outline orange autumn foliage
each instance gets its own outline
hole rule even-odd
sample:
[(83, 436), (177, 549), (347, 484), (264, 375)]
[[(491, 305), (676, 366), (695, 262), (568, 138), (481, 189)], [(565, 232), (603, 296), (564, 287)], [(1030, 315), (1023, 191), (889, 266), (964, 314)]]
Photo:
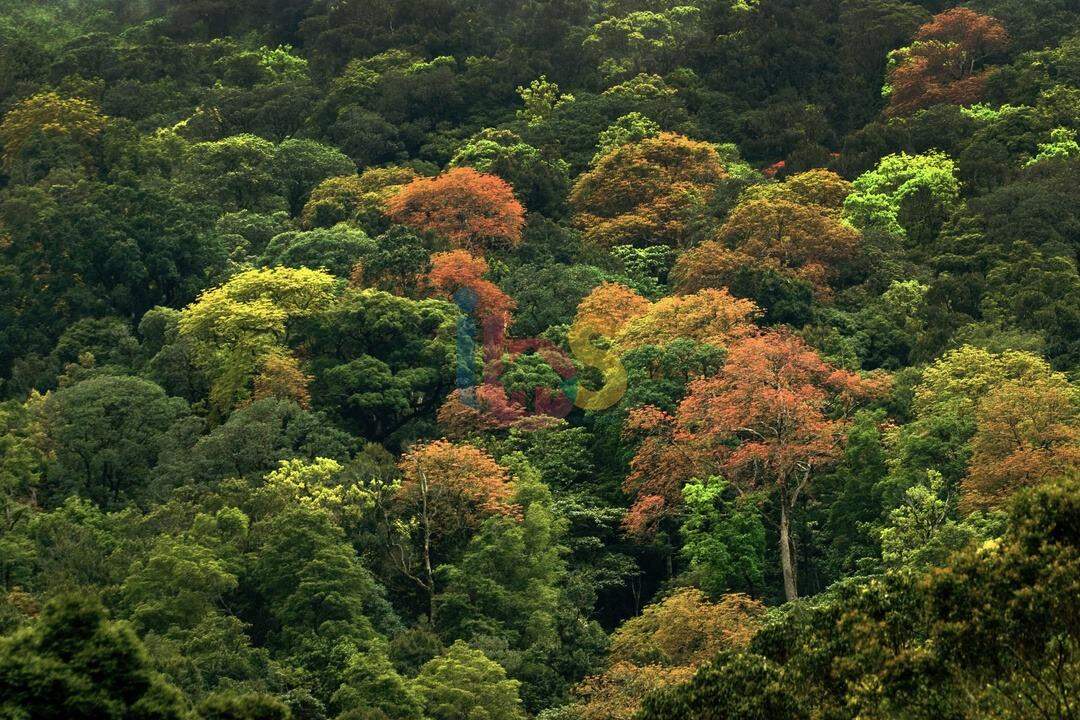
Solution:
[(1050, 378), (1024, 382), (1011, 380), (994, 389), (980, 401), (976, 415), (977, 429), (972, 441), (972, 454), (969, 471), (961, 486), (961, 505), (969, 510), (1000, 506), (1016, 491), (1054, 477), (1065, 477), (1080, 474), (1080, 392), (1070, 384)]
[(400, 459), (398, 466), (402, 474), (402, 480), (395, 499), (402, 506), (424, 514), (433, 537), (444, 536), (461, 529), (475, 527), (486, 517), (492, 515), (516, 515), (520, 510), (512, 501), (514, 490), (507, 469), (500, 465), (487, 453), (471, 445), (452, 443), (446, 440), (439, 440), (413, 447)]
[(430, 269), (424, 280), (425, 287), (435, 296), (459, 302), (465, 311), (473, 313), (482, 318), (494, 317), (508, 320), (515, 305), (514, 301), (493, 283), (483, 277), (490, 270), (487, 262), (465, 250), (453, 250), (432, 255)]
[(689, 294), (710, 288), (728, 288), (741, 270), (749, 266), (766, 267), (779, 270), (779, 264), (775, 262), (758, 260), (742, 252), (728, 248), (721, 243), (713, 241), (707, 241), (686, 251), (677, 258), (669, 274), (669, 279), (675, 292), (679, 294)]
[(857, 257), (860, 251), (862, 238), (858, 231), (822, 206), (802, 204), (779, 198), (747, 200), (734, 209), (718, 233), (716, 239), (733, 249), (762, 263), (773, 264), (810, 283), (822, 294), (827, 294), (829, 283), (842, 273)]
[(829, 366), (803, 340), (788, 332), (770, 332), (744, 339), (731, 347), (723, 369), (716, 376), (691, 382), (676, 415), (675, 441), (717, 462), (722, 472), (740, 490), (768, 488), (776, 493), (780, 512), (779, 541), (785, 596), (790, 601), (797, 597), (795, 560), (790, 537), (791, 515), (800, 496), (816, 472), (836, 459), (848, 423), (845, 418), (859, 398), (876, 395), (887, 387), (887, 379), (880, 376), (869, 379)]
[(623, 430), (624, 440), (639, 440), (639, 445), (630, 463), (629, 472), (623, 484), (623, 491), (635, 499), (623, 520), (623, 528), (629, 535), (643, 538), (652, 536), (658, 529), (661, 522), (678, 510), (682, 502), (682, 487), (695, 476), (703, 476), (715, 471), (715, 463), (688, 444), (674, 442), (675, 418), (653, 406), (643, 406), (629, 411)]
[(766, 607), (759, 602), (741, 594), (726, 595), (715, 603), (708, 601), (701, 591), (693, 588), (682, 588), (662, 601), (648, 606), (640, 616), (628, 620), (613, 634), (610, 655), (612, 663), (602, 674), (586, 678), (574, 691), (580, 701), (573, 708), (584, 720), (629, 720), (634, 717), (645, 694), (688, 681), (700, 666), (711, 660), (721, 651), (744, 649), (761, 625)]
[(624, 285), (612, 282), (604, 282), (594, 288), (578, 305), (575, 321), (575, 325), (587, 326), (601, 334), (612, 336), (628, 322), (647, 313), (651, 305), (650, 301)]
[(489, 431), (508, 428), (526, 416), (526, 407), (511, 400), (502, 384), (496, 383), (482, 383), (474, 387), (454, 390), (436, 412), (439, 428), (450, 438), (465, 438)]
[(719, 155), (711, 144), (696, 141), (674, 133), (662, 133), (657, 136), (618, 146), (602, 158), (595, 167), (580, 176), (571, 191), (569, 200), (576, 213), (574, 221), (582, 230), (586, 243), (605, 248), (620, 244), (685, 246), (692, 243), (708, 224), (707, 207), (719, 182), (727, 176)]
[(601, 675), (584, 678), (575, 691), (581, 702), (575, 708), (581, 720), (632, 720), (637, 713), (643, 698), (651, 692), (685, 683), (692, 679), (697, 669), (689, 666), (675, 667), (665, 667), (659, 664), (641, 665), (624, 662), (616, 662)]
[(976, 70), (984, 59), (1007, 48), (1009, 38), (1003, 25), (995, 18), (975, 12), (967, 8), (954, 8), (936, 16), (920, 28), (912, 45), (898, 52), (888, 77), (890, 92), (886, 116), (907, 116), (921, 109), (943, 103), (970, 105), (982, 99), (987, 80), (993, 72), (993, 68)]
[(826, 364), (803, 340), (787, 332), (771, 332), (743, 339), (731, 347), (723, 369), (716, 376), (692, 381), (676, 415), (676, 440), (719, 460), (727, 477), (754, 488), (764, 483), (793, 484), (785, 490), (796, 494), (805, 475), (835, 458), (846, 422), (830, 417), (829, 410), (851, 398), (880, 392), (880, 385)]
[(396, 222), (422, 232), (430, 232), (448, 239), (454, 247), (469, 250), (479, 254), (495, 247), (515, 247), (520, 241), (524, 218), (524, 208), (514, 196), (511, 186), (502, 179), (494, 175), (480, 173), (469, 167), (460, 167), (433, 178), (417, 178), (386, 200), (387, 215)]
[(623, 352), (647, 345), (661, 345), (683, 338), (722, 347), (733, 341), (753, 334), (757, 331), (754, 322), (760, 315), (757, 305), (750, 300), (735, 298), (725, 289), (705, 289), (693, 294), (665, 297), (652, 304), (644, 314), (632, 319), (620, 328), (613, 340), (613, 345)]
[(297, 360), (291, 355), (280, 353), (270, 353), (260, 361), (259, 370), (253, 381), (252, 401), (255, 401), (269, 397), (281, 398), (295, 402), (301, 407), (306, 409), (310, 407), (310, 395), (309, 386), (313, 378), (302, 371)]

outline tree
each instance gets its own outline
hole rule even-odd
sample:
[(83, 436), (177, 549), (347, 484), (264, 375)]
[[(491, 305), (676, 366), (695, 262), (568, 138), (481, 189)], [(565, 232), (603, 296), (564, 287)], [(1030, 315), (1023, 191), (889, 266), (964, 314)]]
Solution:
[(783, 182), (752, 185), (745, 190), (741, 196), (741, 200), (746, 201), (757, 199), (779, 199), (799, 204), (818, 207), (837, 214), (842, 210), (845, 198), (853, 191), (853, 184), (831, 170), (815, 169), (787, 176)]
[(882, 559), (888, 567), (922, 567), (945, 564), (951, 554), (988, 534), (975, 524), (957, 521), (953, 518), (956, 503), (955, 496), (947, 493), (941, 473), (930, 470), (925, 480), (907, 489), (904, 494), (903, 502), (889, 512), (887, 524), (880, 532)]
[(103, 376), (89, 378), (51, 393), (42, 404), (43, 428), (51, 458), (44, 481), (47, 495), (57, 502), (70, 492), (75, 491), (104, 507), (114, 507), (147, 499), (151, 490), (149, 486), (155, 466), (164, 455), (178, 444), (170, 430), (181, 425), (188, 412), (187, 404), (179, 398), (169, 398), (157, 384), (134, 377)]
[(320, 457), (346, 461), (356, 446), (355, 439), (332, 424), (322, 413), (306, 411), (293, 401), (272, 397), (266, 397), (234, 410), (223, 423), (196, 440), (186, 452), (174, 454), (157, 467), (163, 481), (173, 485), (194, 483), (213, 486), (228, 478), (245, 478), (254, 482), (277, 467), (280, 461), (295, 458), (313, 459)]
[(408, 535), (416, 535), (415, 541), (419, 549), (418, 563), (405, 543), (412, 538), (400, 537), (401, 529), (387, 527), (390, 555), (397, 568), (426, 594), (428, 617), (434, 619), (436, 608), (435, 568), (439, 542), (452, 541), (464, 531), (477, 528), (484, 517), (495, 515), (516, 516), (520, 509), (513, 503), (513, 488), (508, 471), (485, 452), (473, 446), (440, 440), (413, 447), (398, 463), (403, 478), (393, 494), (392, 507), (383, 507), (388, 519), (391, 511), (413, 525), (405, 530)]
[(619, 118), (600, 133), (598, 137), (596, 153), (593, 157), (591, 164), (595, 165), (612, 151), (621, 146), (659, 135), (661, 131), (660, 126), (650, 118), (638, 112), (632, 112)]
[(517, 92), (525, 106), (517, 111), (518, 117), (526, 122), (529, 127), (541, 125), (561, 106), (573, 103), (575, 98), (571, 95), (560, 93), (559, 86), (547, 79), (546, 75), (542, 75), (530, 83), (528, 87), (518, 86)]
[(713, 596), (732, 590), (752, 592), (763, 585), (765, 530), (754, 496), (737, 497), (736, 491), (721, 479), (713, 477), (705, 481), (697, 480), (691, 481), (682, 488), (685, 513), (680, 529), (682, 544), (680, 553), (687, 562), (687, 575), (698, 586)]
[(975, 508), (999, 505), (1008, 497), (1024, 487), (1031, 487), (1056, 476), (1069, 476), (1080, 472), (1080, 391), (1059, 376), (1025, 381), (1012, 380), (1001, 383), (987, 393), (978, 403), (969, 472), (962, 484), (962, 500), (965, 507)]
[(274, 164), (276, 149), (272, 142), (250, 134), (241, 134), (214, 141), (193, 144), (187, 147), (181, 169), (179, 189), (190, 199), (210, 202), (227, 211), (251, 210), (258, 212), (286, 208), (284, 178), (278, 177)]
[(779, 665), (752, 653), (724, 653), (715, 662), (700, 669), (688, 682), (655, 690), (645, 697), (637, 720), (771, 720), (778, 717), (787, 720), (803, 720), (807, 714)]
[(610, 339), (631, 320), (641, 317), (647, 314), (652, 304), (648, 300), (624, 285), (612, 282), (603, 282), (595, 287), (578, 305), (574, 322), (576, 326), (595, 329), (597, 333), (605, 335)]
[(777, 267), (815, 286), (819, 293), (828, 293), (828, 287), (844, 275), (861, 251), (861, 236), (856, 230), (821, 206), (801, 204), (782, 199), (751, 199), (735, 207), (716, 237), (735, 251), (749, 256), (757, 262), (773, 263)]
[(992, 69), (975, 72), (985, 59), (1003, 51), (1010, 41), (1004, 27), (997, 19), (966, 8), (954, 8), (935, 16), (917, 31), (914, 44), (895, 53), (891, 60), (887, 88), (889, 99), (888, 115), (910, 115), (919, 109), (943, 102), (970, 105), (979, 100)]
[(78, 98), (64, 98), (54, 92), (43, 92), (21, 100), (10, 109), (0, 122), (0, 144), (3, 148), (0, 164), (7, 174), (15, 176), (18, 166), (23, 166), (22, 180), (31, 181), (45, 174), (50, 166), (70, 167), (72, 158), (64, 156), (72, 154), (84, 165), (91, 165), (95, 151), (94, 145), (108, 126), (109, 120), (92, 101)]
[(700, 589), (683, 588), (661, 601), (647, 606), (640, 616), (627, 620), (613, 635), (610, 653), (613, 660), (632, 662), (639, 665), (655, 663), (667, 666), (697, 666), (709, 661), (721, 650), (745, 647), (758, 629), (766, 609), (762, 603), (740, 594), (723, 595), (716, 603), (708, 601)]
[(403, 187), (386, 201), (387, 214), (395, 221), (422, 232), (429, 232), (446, 238), (455, 247), (481, 254), (488, 250), (516, 246), (520, 241), (524, 218), (524, 208), (514, 196), (512, 188), (503, 179), (465, 167), (453, 169), (435, 178), (418, 178)]
[(492, 282), (483, 277), (489, 272), (489, 265), (484, 259), (465, 250), (455, 250), (431, 255), (431, 267), (424, 280), (424, 285), (437, 296), (454, 301), (466, 313), (486, 321), (492, 318), (506, 324), (515, 305), (514, 301)]
[(173, 537), (164, 534), (156, 542), (144, 561), (136, 561), (121, 588), (126, 604), (132, 609), (130, 619), (141, 632), (156, 632), (162, 635), (171, 630), (193, 628), (223, 605), (225, 597), (237, 589), (239, 580), (228, 568), (228, 563), (193, 537)]
[(612, 341), (614, 347), (623, 352), (648, 345), (662, 345), (680, 339), (688, 339), (721, 347), (755, 332), (753, 321), (758, 315), (758, 310), (752, 301), (734, 298), (724, 289), (706, 289), (693, 294), (665, 297), (652, 304), (644, 314), (629, 320), (618, 331)]
[(13, 185), (0, 200), (0, 219), (11, 242), (0, 247), (0, 265), (5, 295), (14, 301), (0, 305), (0, 364), (7, 369), (16, 350), (46, 354), (69, 324), (83, 317), (115, 316), (134, 322), (155, 305), (182, 306), (218, 277), (226, 262), (225, 248), (206, 209), (184, 201), (171, 189), (156, 182), (136, 182), (129, 175), (116, 185), (88, 179), (33, 185)]
[(369, 168), (359, 175), (345, 175), (326, 179), (313, 189), (300, 214), (300, 221), (305, 228), (328, 227), (344, 221), (357, 221), (367, 232), (378, 233), (386, 230), (385, 200), (394, 195), (404, 186), (418, 177), (416, 171), (406, 167), (387, 167), (383, 168)]
[(422, 700), (426, 715), (436, 720), (523, 720), (525, 716), (518, 695), (519, 681), (507, 679), (504, 669), (486, 657), (482, 651), (470, 648), (463, 641), (457, 641), (441, 655), (424, 664), (414, 682), (416, 689)]
[(355, 172), (355, 165), (351, 160), (337, 149), (309, 139), (288, 139), (277, 146), (272, 163), (275, 174), (281, 178), (284, 194), (291, 214), (295, 216), (303, 209), (313, 189), (329, 178), (340, 177)]
[(306, 231), (287, 231), (274, 236), (267, 245), (258, 263), (266, 267), (281, 266), (299, 268), (322, 269), (338, 277), (348, 277), (358, 263), (362, 264), (365, 257), (376, 250), (377, 244), (365, 232), (342, 223), (331, 228), (322, 228)]
[(692, 294), (707, 289), (725, 289), (735, 297), (750, 300), (762, 309), (762, 320), (768, 324), (785, 323), (800, 326), (808, 322), (816, 287), (800, 274), (784, 267), (774, 257), (757, 258), (739, 250), (730, 249), (722, 243), (708, 240), (680, 254), (672, 267), (669, 278), (677, 294)]
[(549, 160), (536, 148), (524, 142), (519, 136), (508, 130), (497, 130), (488, 128), (475, 135), (459, 148), (450, 162), (450, 167), (471, 167), (480, 172), (495, 175), (509, 183), (528, 210), (558, 217), (564, 210), (565, 197), (568, 187), (568, 164), (560, 159)]
[[(779, 527), (780, 556), (785, 595), (789, 601), (797, 597), (796, 569), (791, 537), (791, 515), (802, 492), (807, 488), (815, 473), (835, 459), (847, 423), (843, 417), (857, 398), (881, 390), (881, 383), (869, 383), (852, 374), (830, 366), (797, 337), (781, 332), (746, 338), (732, 346), (722, 371), (716, 376), (693, 381), (676, 415), (676, 439), (690, 447), (692, 452), (712, 459), (740, 489), (769, 488), (776, 491), (780, 514)], [(832, 410), (840, 413), (840, 420), (830, 416)]]
[(600, 71), (609, 79), (623, 78), (645, 72), (664, 73), (672, 69), (689, 41), (695, 34), (701, 10), (694, 5), (677, 5), (661, 10), (638, 10), (616, 17), (608, 17), (595, 24), (583, 42), (583, 48), (600, 61)]
[(1067, 718), (1078, 686), (1076, 640), (1080, 632), (1076, 617), (1057, 609), (1067, 605), (1080, 570), (1075, 551), (1078, 523), (1077, 480), (1068, 478), (1021, 491), (1010, 505), (1007, 528), (998, 538), (971, 544), (943, 558), (946, 566), (928, 570), (896, 569), (869, 579), (838, 585), (810, 606), (794, 606), (768, 620), (745, 653), (723, 655), (700, 672), (693, 682), (645, 700), (644, 718), (692, 720), (711, 718), (803, 718), (827, 716), (909, 717), (917, 720), (990, 714), (1002, 718), (1040, 717)]
[(601, 675), (586, 678), (577, 689), (581, 701), (575, 708), (583, 720), (629, 720), (636, 717), (643, 696), (661, 689), (678, 686), (693, 677), (695, 670), (722, 650), (729, 651), (744, 648), (760, 624), (765, 606), (743, 595), (726, 595), (717, 603), (709, 603), (698, 589), (683, 588), (662, 601), (649, 605), (640, 616), (628, 620), (612, 635), (611, 664)]
[(933, 240), (941, 226), (959, 202), (960, 188), (953, 161), (944, 153), (933, 152), (921, 155), (895, 154), (882, 158), (876, 168), (861, 175), (853, 184), (854, 189), (844, 201), (844, 218), (865, 233), (875, 231), (895, 238), (914, 250)]
[(251, 622), (253, 640), (269, 646), (275, 657), (313, 673), (311, 685), (319, 701), (327, 703), (347, 679), (349, 667), (341, 662), (355, 653), (386, 657), (385, 639), (379, 634), (395, 631), (401, 625), (385, 597), (385, 591), (361, 563), (355, 551), (329, 512), (319, 507), (295, 504), (252, 524), (247, 572), (241, 581), (249, 590), (246, 612), (240, 614)]
[(330, 274), (316, 270), (279, 267), (270, 269), (250, 270), (235, 275), (224, 285), (201, 294), (197, 301), (183, 310), (179, 322), (180, 335), (191, 340), (196, 359), (212, 378), (211, 400), (220, 411), (227, 411), (250, 394), (249, 388), (259, 365), (269, 354), (287, 354), (286, 343), (290, 321), (315, 315), (325, 310), (333, 299), (335, 280)]
[(436, 299), (413, 300), (372, 289), (350, 289), (343, 292), (331, 308), (304, 324), (304, 338), (314, 379), (311, 387), (313, 403), (350, 430), (367, 438), (394, 444), (408, 444), (430, 418), (438, 404), (453, 385), (456, 359), (456, 328), (461, 316), (452, 304)]
[(292, 716), (289, 707), (273, 696), (261, 693), (218, 693), (207, 698), (200, 703), (197, 708), (198, 717), (204, 720), (289, 720)]
[(62, 717), (82, 720), (137, 717), (149, 720), (182, 720), (188, 716), (183, 696), (154, 670), (139, 639), (127, 625), (108, 620), (99, 600), (63, 594), (47, 603), (40, 617), (35, 623), (0, 640), (0, 714), (9, 717)]
[(641, 245), (664, 244), (680, 247), (691, 245), (708, 231), (711, 221), (708, 208), (717, 186), (727, 175), (719, 154), (712, 145), (672, 133), (662, 133), (656, 136), (617, 146), (597, 162), (595, 167), (579, 176), (571, 191), (570, 202), (576, 213), (574, 222), (582, 231), (585, 242), (604, 249), (623, 244)]

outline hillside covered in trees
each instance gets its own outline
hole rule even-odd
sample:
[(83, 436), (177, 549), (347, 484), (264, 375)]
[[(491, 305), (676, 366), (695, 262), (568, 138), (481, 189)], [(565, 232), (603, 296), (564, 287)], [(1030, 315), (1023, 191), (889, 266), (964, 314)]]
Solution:
[(0, 0), (0, 720), (1080, 720), (1080, 2), (1063, 0)]

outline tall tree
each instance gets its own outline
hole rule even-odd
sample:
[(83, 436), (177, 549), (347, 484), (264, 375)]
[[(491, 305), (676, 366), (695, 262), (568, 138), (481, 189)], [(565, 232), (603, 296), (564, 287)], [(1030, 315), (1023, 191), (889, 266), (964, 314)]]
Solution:
[(941, 103), (972, 104), (981, 99), (984, 87), (993, 69), (978, 70), (986, 58), (1004, 51), (1009, 39), (1004, 27), (998, 20), (961, 6), (939, 14), (917, 30), (914, 44), (896, 52), (888, 75), (889, 115), (909, 115), (920, 109)]
[(880, 385), (828, 365), (800, 339), (782, 331), (744, 339), (731, 348), (723, 369), (716, 376), (692, 382), (677, 415), (676, 439), (692, 448), (692, 452), (712, 459), (739, 488), (770, 488), (777, 494), (781, 567), (786, 598), (791, 601), (798, 596), (796, 563), (791, 534), (792, 514), (799, 499), (818, 471), (836, 458), (847, 422), (846, 417), (857, 399), (880, 389)]

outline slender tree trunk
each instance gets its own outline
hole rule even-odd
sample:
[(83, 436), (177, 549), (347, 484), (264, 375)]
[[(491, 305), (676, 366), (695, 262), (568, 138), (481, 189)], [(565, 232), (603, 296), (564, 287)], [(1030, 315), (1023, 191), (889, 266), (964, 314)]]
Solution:
[(435, 598), (434, 577), (431, 556), (431, 524), (428, 512), (428, 500), (429, 486), (425, 471), (421, 468), (420, 477), (422, 508), (421, 517), (423, 536), (423, 557), (426, 589), (428, 594), (428, 618), (430, 623), (434, 625), (435, 607)]
[(790, 514), (791, 510), (790, 503), (787, 493), (782, 492), (780, 500), (779, 548), (785, 595), (787, 601), (797, 600), (796, 567), (796, 562), (792, 552), (790, 533)]

